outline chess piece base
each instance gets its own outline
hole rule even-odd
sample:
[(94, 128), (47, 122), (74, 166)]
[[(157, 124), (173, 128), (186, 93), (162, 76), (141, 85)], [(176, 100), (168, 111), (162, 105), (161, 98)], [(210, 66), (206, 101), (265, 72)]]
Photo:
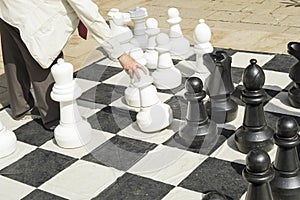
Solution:
[(223, 99), (216, 99), (210, 98), (212, 99), (205, 104), (207, 113), (209, 117), (211, 120), (216, 122), (217, 123), (226, 123), (234, 120), (237, 116), (238, 106), (236, 102), (229, 98)]
[(147, 108), (142, 108), (141, 112), (137, 113), (136, 120), (139, 127), (143, 132), (156, 132), (161, 130), (167, 127), (172, 123), (173, 119), (173, 114), (172, 110), (169, 105), (163, 103), (159, 103), (155, 105)]
[(91, 139), (91, 127), (89, 123), (83, 120), (78, 122), (70, 124), (63, 124), (61, 123), (55, 128), (54, 133), (55, 139), (57, 143), (60, 147), (67, 148), (75, 148), (83, 146), (87, 144)]
[(0, 132), (0, 158), (6, 157), (7, 156), (14, 152), (16, 149), (16, 142), (17, 140), (15, 134), (11, 131), (5, 130), (5, 129)]
[(216, 125), (214, 122), (206, 122), (202, 124), (200, 124), (197, 122), (193, 122), (187, 121), (187, 123), (183, 128), (179, 130), (179, 135), (178, 142), (187, 147), (192, 149), (196, 149), (201, 151), (203, 153), (209, 153), (213, 147), (216, 142), (218, 137), (218, 133)]
[(247, 153), (252, 150), (255, 149), (261, 149), (267, 152), (271, 150), (272, 149), (274, 145), (274, 141), (273, 137), (274, 133), (273, 129), (267, 126), (265, 126), (256, 130), (252, 130), (246, 127), (241, 126), (235, 133), (235, 142), (238, 149), (240, 151), (243, 153)]
[(288, 98), (289, 102), (291, 105), (292, 106), (296, 108), (300, 108), (300, 88), (296, 88), (295, 86), (291, 88), (288, 92)]

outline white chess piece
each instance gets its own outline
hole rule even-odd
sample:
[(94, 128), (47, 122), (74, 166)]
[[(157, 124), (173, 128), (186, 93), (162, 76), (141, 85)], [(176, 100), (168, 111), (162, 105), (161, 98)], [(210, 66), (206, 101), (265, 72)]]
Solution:
[(169, 8), (168, 11), (168, 17), (167, 22), (168, 22), (170, 26), (169, 35), (171, 43), (172, 43), (171, 54), (181, 56), (179, 57), (187, 58), (187, 57), (192, 55), (192, 52), (190, 47), (190, 43), (183, 35), (180, 24), (181, 20), (182, 20), (180, 16), (179, 17), (179, 12), (177, 8)]
[(108, 12), (109, 25), (111, 29), (112, 33), (112, 37), (119, 41), (123, 49), (128, 54), (130, 50), (135, 48), (139, 45), (135, 38), (133, 38), (133, 34), (129, 27), (127, 25), (131, 20), (130, 14), (128, 13), (120, 12), (119, 9), (113, 8)]
[(147, 48), (145, 53), (145, 57), (147, 61), (146, 66), (149, 69), (155, 69), (157, 68), (158, 60), (158, 53), (155, 49), (156, 45), (156, 36), (160, 33), (160, 29), (158, 27), (158, 21), (154, 18), (148, 18), (146, 21), (146, 33), (148, 37), (148, 39)]
[(147, 36), (145, 32), (146, 29), (145, 22), (146, 17), (148, 16), (147, 9), (145, 8), (136, 7), (135, 9), (129, 11), (131, 18), (131, 19), (134, 23), (134, 26), (133, 31), (134, 37), (137, 41), (139, 45), (139, 47), (145, 50), (147, 46)]
[(163, 103), (158, 99), (157, 92), (156, 88), (152, 84), (154, 79), (150, 76), (146, 76), (142, 79), (134, 83), (135, 87), (139, 89), (141, 108), (136, 117), (136, 120), (139, 127), (143, 132), (156, 132), (161, 130), (165, 128), (171, 124), (173, 120), (173, 114), (172, 110), (168, 104)]
[[(135, 107), (140, 107), (140, 101), (139, 90), (132, 84), (137, 81), (138, 81), (136, 77), (132, 77), (134, 78), (130, 80), (130, 85), (125, 89), (124, 96), (126, 102), (128, 106)], [(132, 50), (129, 53), (131, 57), (132, 57), (139, 63), (144, 66), (146, 65), (146, 60), (144, 56), (143, 50), (140, 48), (136, 48)], [(143, 71), (139, 70), (139, 73), (142, 80), (145, 76), (146, 74), (147, 76), (149, 72), (147, 70), (147, 74), (144, 73)]]
[(157, 35), (156, 39), (157, 45), (155, 49), (158, 51), (158, 65), (156, 70), (152, 73), (152, 77), (154, 78), (154, 85), (159, 89), (173, 89), (177, 87), (181, 84), (182, 80), (182, 76), (180, 71), (174, 66), (170, 53), (171, 46), (170, 41), (168, 35), (164, 33), (161, 33)]
[(207, 67), (204, 63), (203, 56), (205, 54), (214, 52), (213, 51), (213, 47), (210, 42), (211, 38), (211, 31), (208, 25), (206, 24), (204, 19), (200, 19), (199, 22), (199, 24), (195, 27), (194, 32), (194, 37), (195, 43), (194, 50), (196, 54), (196, 73), (199, 73), (201, 76), (208, 77), (210, 73)]
[(55, 128), (54, 132), (54, 136), (56, 141), (58, 145), (64, 148), (74, 148), (83, 146), (89, 142), (91, 138), (91, 126), (87, 121), (83, 120), (79, 112), (76, 100), (82, 93), (79, 87), (73, 79), (73, 66), (69, 63), (65, 63), (63, 59), (59, 59), (55, 65), (51, 68), (51, 72), (54, 78), (55, 82), (51, 94), (51, 98), (56, 101), (60, 102), (60, 124)]
[(0, 158), (2, 158), (9, 155), (15, 151), (16, 149), (17, 140), (15, 135), (14, 132), (11, 131), (6, 129), (6, 127), (0, 122)]

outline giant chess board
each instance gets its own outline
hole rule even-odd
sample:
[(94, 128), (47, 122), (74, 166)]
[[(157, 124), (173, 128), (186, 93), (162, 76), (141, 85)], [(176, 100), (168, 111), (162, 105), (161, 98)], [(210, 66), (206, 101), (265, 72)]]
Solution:
[[(44, 130), (39, 119), (30, 119), (15, 121), (11, 118), (9, 107), (2, 109), (0, 115), (2, 123), (17, 135), (17, 150), (7, 157), (0, 159), (0, 198), (5, 200), (12, 199), (26, 199), (30, 200), (53, 199), (78, 199), (121, 200), (125, 199), (136, 200), (156, 200), (160, 199), (169, 200), (194, 200), (201, 199), (202, 195), (210, 191), (216, 190), (225, 195), (230, 199), (239, 199), (243, 197), (247, 189), (247, 183), (243, 178), (241, 173), (245, 166), (245, 159), (246, 155), (239, 152), (234, 143), (234, 131), (242, 125), (245, 106), (240, 97), (243, 88), (242, 79), (243, 70), (248, 66), (251, 58), (257, 59), (257, 64), (262, 67), (266, 76), (264, 88), (268, 96), (264, 107), (266, 120), (269, 126), (275, 129), (277, 119), (287, 115), (295, 118), (300, 124), (300, 110), (290, 106), (287, 99), (287, 91), (291, 84), (288, 74), (290, 67), (298, 61), (290, 55), (239, 51), (231, 49), (224, 49), (232, 58), (232, 75), (235, 88), (233, 95), (239, 106), (238, 111), (238, 116), (234, 121), (218, 126), (220, 135), (208, 155), (178, 145), (174, 139), (180, 127), (184, 125), (187, 107), (187, 103), (183, 96), (185, 91), (184, 83), (187, 78), (193, 75), (193, 67), (195, 63), (195, 54), (184, 60), (174, 57), (173, 61), (175, 66), (182, 72), (183, 80), (179, 87), (172, 90), (157, 90), (160, 100), (170, 105), (173, 111), (174, 121), (170, 126), (159, 132), (146, 134), (140, 131), (136, 123), (136, 115), (139, 110), (126, 105), (124, 99), (124, 92), (130, 81), (128, 75), (124, 72), (119, 64), (105, 58), (85, 67), (73, 74), (83, 93), (77, 101), (81, 115), (92, 125), (92, 141), (83, 147), (74, 149), (63, 149), (56, 144), (53, 132)], [(276, 147), (269, 154), (273, 162), (276, 151)]]

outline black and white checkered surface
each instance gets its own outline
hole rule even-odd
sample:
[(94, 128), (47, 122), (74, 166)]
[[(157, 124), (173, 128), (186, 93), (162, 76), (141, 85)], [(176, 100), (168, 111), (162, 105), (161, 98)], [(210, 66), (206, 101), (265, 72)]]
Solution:
[[(244, 105), (239, 97), (242, 86), (242, 73), (251, 58), (257, 59), (257, 63), (264, 69), (266, 79), (264, 88), (268, 95), (268, 100), (265, 105), (265, 114), (268, 125), (275, 129), (276, 120), (281, 116), (286, 115), (293, 116), (300, 123), (300, 110), (289, 106), (287, 99), (287, 90), (291, 82), (288, 75), (289, 68), (298, 61), (289, 55), (247, 52), (225, 49), (228, 54), (232, 56), (232, 75), (236, 90), (233, 95), (239, 105), (238, 116), (235, 120), (219, 127), (221, 135), (209, 155), (204, 155), (189, 149), (182, 148), (174, 142), (173, 138), (184, 123), (184, 119), (186, 114), (187, 104), (183, 97), (185, 79), (192, 74), (191, 66), (195, 65), (195, 55), (183, 60), (173, 58), (174, 64), (182, 71), (184, 78), (181, 86), (173, 90), (164, 91), (158, 90), (159, 98), (173, 108), (174, 121), (169, 127), (157, 133), (145, 134), (140, 131), (135, 121), (138, 109), (128, 107), (124, 102), (123, 96), (125, 90), (129, 83), (129, 77), (118, 64), (104, 58), (82, 69), (74, 74), (77, 82), (83, 91), (82, 96), (77, 100), (82, 117), (88, 120), (92, 126), (92, 141), (85, 146), (75, 149), (65, 149), (58, 147), (53, 138), (53, 132), (47, 131), (42, 128), (40, 120), (29, 120), (14, 121), (9, 114), (9, 108), (2, 109), (0, 115), (2, 123), (9, 129), (14, 131), (18, 139), (16, 151), (7, 157), (0, 159), (0, 199), (26, 199), (30, 200), (57, 199), (142, 200), (155, 200), (159, 199), (170, 200), (198, 200), (209, 191), (216, 190), (224, 194), (230, 199), (240, 199), (245, 195), (247, 184), (240, 174), (245, 166), (245, 155), (237, 151), (233, 138), (235, 130), (242, 125), (244, 112)], [(273, 161), (276, 151), (276, 146), (269, 154)]]

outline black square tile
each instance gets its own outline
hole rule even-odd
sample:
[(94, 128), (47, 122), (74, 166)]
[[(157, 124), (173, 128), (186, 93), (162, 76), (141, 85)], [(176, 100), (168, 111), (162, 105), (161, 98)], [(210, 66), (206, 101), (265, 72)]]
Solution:
[(232, 82), (237, 84), (241, 82), (242, 81), (242, 77), (244, 70), (243, 68), (233, 67), (231, 68)]
[(98, 147), (90, 153), (82, 158), (82, 159), (118, 169), (125, 171), (127, 170), (135, 164), (142, 158), (150, 151), (158, 145), (150, 143), (129, 138), (124, 137), (116, 135), (116, 136), (107, 141)]
[(94, 129), (100, 130), (112, 133), (116, 133), (123, 129), (135, 121), (136, 121), (136, 112), (119, 108), (115, 107), (107, 106), (95, 114), (89, 117), (88, 121)]
[(55, 195), (38, 189), (35, 190), (23, 198), (21, 199), (24, 200), (66, 200), (66, 199)]
[(36, 119), (32, 121), (31, 121), (24, 125), (23, 125), (15, 130), (14, 131), (16, 135), (18, 140), (23, 142), (31, 144), (31, 145), (40, 146), (50, 140), (53, 139), (54, 136), (53, 131), (49, 131), (44, 129), (42, 124), (42, 120), (40, 119)]
[(297, 122), (300, 127), (300, 117), (289, 115), (281, 113), (275, 113), (266, 111), (265, 114), (265, 118), (268, 126), (270, 126), (275, 132), (276, 128), (276, 125), (278, 120), (282, 117), (290, 117), (294, 118)]
[(172, 96), (172, 97), (164, 103), (169, 104), (173, 112), (173, 118), (178, 119), (184, 119), (186, 118), (187, 108), (187, 101), (183, 98), (185, 97), (179, 96)]
[(296, 58), (290, 55), (284, 54), (276, 54), (270, 61), (265, 64), (266, 65), (260, 66), (264, 69), (268, 69), (269, 70), (283, 72), (288, 73), (291, 67), (298, 62)]
[(122, 176), (123, 177), (118, 178), (116, 182), (111, 185), (97, 196), (93, 200), (130, 200), (159, 200), (163, 198), (166, 194), (175, 187), (161, 182), (160, 182), (146, 178), (131, 174), (127, 173)]
[(38, 187), (63, 170), (69, 166), (77, 160), (74, 158), (53, 152), (41, 149), (36, 149), (19, 160), (5, 168), (0, 171), (1, 175), (15, 180), (35, 187)]
[(208, 158), (200, 165), (185, 179), (178, 185), (181, 187), (200, 192), (205, 193), (209, 191), (214, 191), (212, 190), (218, 191), (223, 194), (226, 194), (229, 199), (233, 199), (235, 200), (239, 199), (245, 193), (247, 189), (247, 182), (243, 179), (242, 175), (242, 171), (245, 167), (244, 165), (217, 159), (215, 158)]
[(95, 63), (81, 69), (75, 73), (74, 72), (74, 77), (77, 78), (85, 79), (93, 81), (97, 81), (101, 82), (123, 71), (123, 70), (124, 69), (115, 67), (103, 65)]
[(124, 86), (101, 83), (101, 84), (98, 85), (90, 89), (83, 93), (79, 99), (82, 100), (92, 102), (99, 104), (109, 105), (109, 104), (118, 99), (124, 96), (124, 94), (126, 87)]
[(190, 151), (196, 153), (204, 154), (205, 155), (209, 155), (212, 153), (224, 143), (230, 136), (234, 134), (234, 130), (230, 130), (223, 128), (218, 128), (218, 135), (210, 149), (207, 149), (201, 148), (201, 144), (199, 144), (199, 148), (193, 148), (185, 146), (180, 142), (181, 140), (180, 135), (179, 137), (179, 132), (177, 132), (169, 139), (165, 142), (163, 144), (168, 146), (175, 147), (181, 149)]

